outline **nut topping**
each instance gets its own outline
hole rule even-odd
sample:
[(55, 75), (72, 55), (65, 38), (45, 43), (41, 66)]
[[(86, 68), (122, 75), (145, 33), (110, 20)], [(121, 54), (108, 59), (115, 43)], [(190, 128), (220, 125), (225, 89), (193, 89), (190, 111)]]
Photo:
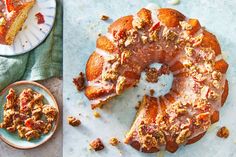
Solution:
[(188, 22), (184, 21), (181, 21), (179, 22), (183, 30), (191, 30), (192, 28), (192, 24), (191, 26)]
[(191, 136), (191, 132), (188, 128), (183, 130), (182, 130), (176, 139), (176, 143), (179, 144), (184, 144), (182, 143), (186, 142), (187, 138)]
[(126, 78), (124, 76), (120, 76), (117, 81), (116, 88), (116, 93), (119, 94), (122, 92), (126, 81)]

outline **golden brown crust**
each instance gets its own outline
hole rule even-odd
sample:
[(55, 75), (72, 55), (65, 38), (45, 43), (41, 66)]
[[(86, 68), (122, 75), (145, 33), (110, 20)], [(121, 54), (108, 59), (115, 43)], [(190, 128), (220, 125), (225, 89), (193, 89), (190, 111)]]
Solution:
[(132, 24), (133, 18), (133, 16), (131, 15), (127, 16), (125, 16), (119, 19), (114, 22), (109, 26), (108, 31), (109, 32), (113, 34), (118, 32), (121, 31), (121, 32), (123, 31), (127, 31), (133, 28)]
[[(132, 143), (130, 143), (131, 146), (137, 150), (140, 151), (140, 146), (141, 147), (139, 142), (137, 141), (132, 141)], [(141, 151), (147, 153), (152, 153), (160, 151), (158, 150), (160, 149), (154, 148), (149, 149), (143, 148)]]
[(227, 98), (228, 94), (229, 87), (228, 84), (228, 80), (226, 80), (225, 83), (224, 92), (222, 93), (221, 100), (221, 105), (223, 106)]
[(175, 98), (169, 93), (167, 93), (164, 97), (169, 101), (172, 103), (176, 102), (175, 101)]
[(114, 88), (110, 89), (106, 89), (102, 87), (100, 87), (88, 86), (85, 91), (85, 95), (89, 98), (88, 99), (92, 100), (106, 95), (115, 91), (115, 90)]
[(95, 79), (99, 76), (101, 75), (103, 67), (104, 60), (103, 56), (102, 56), (95, 52), (93, 52), (91, 56), (89, 58), (86, 65), (86, 77), (88, 81), (91, 81)]
[(166, 144), (166, 150), (172, 153), (177, 152), (175, 151), (179, 148), (178, 144), (174, 141), (174, 139), (168, 136), (166, 138), (167, 143)]
[(115, 51), (115, 45), (105, 36), (101, 36), (97, 39), (96, 46), (96, 47), (111, 53)]
[(216, 56), (220, 54), (221, 54), (221, 49), (217, 39), (213, 34), (205, 30), (203, 32), (203, 37), (202, 41), (201, 46), (205, 48), (212, 48), (215, 52)]
[(149, 24), (153, 23), (151, 21), (151, 11), (147, 9), (143, 8), (137, 13), (137, 14), (139, 18), (143, 21), (148, 24)]
[(179, 22), (184, 20), (185, 18), (185, 16), (176, 10), (168, 8), (162, 8), (157, 11), (159, 11), (159, 15), (158, 16), (161, 22), (165, 24), (168, 27), (175, 27), (179, 25)]
[(195, 33), (201, 29), (201, 26), (198, 20), (196, 19), (189, 19), (188, 22), (192, 27), (192, 29), (190, 30), (188, 30), (188, 32), (190, 35), (194, 35)]
[[(0, 32), (0, 42), (1, 44), (5, 44), (9, 45), (13, 44), (16, 34), (19, 32), (24, 23), (27, 18), (29, 10), (32, 8), (35, 3), (35, 0), (32, 0), (28, 2), (22, 2), (22, 5), (17, 8), (14, 8), (14, 12), (11, 17), (12, 18), (7, 18), (6, 24), (5, 26), (3, 25), (0, 26), (0, 30), (4, 30), (4, 32)], [(5, 10), (7, 9), (2, 9)]]
[(224, 60), (222, 59), (218, 61), (215, 63), (215, 69), (219, 71), (224, 74), (225, 74), (228, 68), (228, 63)]
[(179, 61), (177, 61), (177, 62), (173, 64), (170, 68), (171, 71), (173, 72), (178, 70), (184, 68), (183, 64)]
[(188, 140), (187, 145), (192, 144), (198, 141), (204, 136), (206, 132), (199, 134), (198, 136), (194, 137), (193, 138)]
[(211, 123), (213, 124), (217, 122), (218, 122), (219, 118), (219, 111), (214, 111), (212, 115), (211, 116)]
[[(185, 16), (179, 12), (175, 10), (167, 8), (162, 8), (157, 11), (159, 20), (162, 24), (163, 29), (159, 29), (160, 23), (153, 24), (151, 11), (143, 8), (137, 14), (139, 21), (133, 21), (133, 16), (126, 16), (119, 19), (110, 25), (108, 32), (113, 35), (114, 43), (104, 36), (99, 37), (97, 41), (97, 48), (101, 49), (109, 53), (120, 52), (117, 54), (122, 56), (118, 59), (124, 59), (122, 55), (130, 44), (125, 45), (125, 43), (131, 36), (122, 37), (133, 31), (144, 30), (149, 33), (146, 39), (151, 40), (146, 44), (148, 45), (153, 42), (150, 37), (151, 31), (155, 31), (157, 30), (161, 32), (163, 39), (157, 37), (159, 42), (163, 49), (164, 50), (154, 55), (155, 48), (150, 46), (144, 50), (139, 50), (146, 53), (141, 53), (137, 58), (127, 59), (126, 70), (120, 68), (121, 74), (117, 79), (120, 77), (126, 78), (122, 85), (124, 90), (125, 89), (135, 85), (140, 78), (140, 74), (144, 65), (159, 61), (164, 63), (168, 63), (170, 71), (174, 73), (175, 81), (169, 93), (158, 98), (145, 96), (138, 111), (134, 122), (130, 130), (125, 139), (125, 143), (129, 144), (138, 150), (149, 153), (159, 151), (159, 146), (165, 146), (169, 152), (175, 152), (181, 144), (191, 144), (196, 142), (204, 136), (205, 131), (197, 136), (192, 138), (187, 133), (192, 134), (192, 130), (197, 123), (191, 124), (186, 132), (180, 135), (180, 133), (173, 135), (165, 135), (165, 143), (156, 143), (159, 138), (155, 137), (156, 146), (151, 145), (147, 146), (144, 139), (147, 134), (138, 133), (137, 129), (144, 125), (143, 122), (150, 124), (161, 125), (157, 122), (157, 118), (161, 114), (163, 124), (172, 126), (174, 124), (166, 120), (166, 119), (170, 118), (167, 109), (170, 109), (166, 106), (174, 104), (177, 98), (182, 96), (183, 91), (178, 89), (184, 84), (187, 77), (191, 76), (196, 84), (201, 81), (196, 75), (192, 77), (192, 74), (187, 69), (185, 62), (178, 58), (179, 54), (183, 54), (182, 49), (187, 55), (182, 58), (189, 57), (186, 50), (187, 45), (178, 45), (172, 49), (169, 48), (173, 42), (175, 37), (171, 29), (163, 27), (163, 26), (181, 28), (181, 31), (186, 31), (190, 36), (191, 40), (186, 39), (193, 50), (193, 54), (191, 57), (195, 59), (194, 57), (201, 59), (200, 55), (204, 56), (206, 54), (200, 54), (199, 56), (195, 56), (197, 52), (195, 48), (199, 48), (205, 53), (211, 53), (209, 47), (214, 51), (213, 58), (221, 53), (220, 46), (215, 36), (211, 33), (202, 29), (198, 19), (190, 19), (186, 21)], [(87, 64), (87, 75), (89, 82), (95, 79), (102, 74), (104, 61), (103, 57), (98, 54), (93, 53)], [(116, 88), (106, 89), (104, 87), (90, 86), (86, 90), (86, 95), (91, 101), (116, 92)], [(225, 74), (228, 68), (228, 64), (222, 59), (213, 63), (212, 65), (213, 69)], [(201, 113), (194, 117), (204, 118), (210, 121), (209, 123), (213, 124), (219, 120), (219, 112), (214, 110), (213, 114), (207, 115), (205, 113), (200, 116)], [(221, 101), (224, 103), (228, 94), (228, 82), (226, 81)], [(146, 43), (143, 40), (143, 34), (140, 39), (143, 41), (138, 45), (131, 45), (131, 49), (127, 49), (134, 51), (141, 47), (139, 46)], [(121, 46), (115, 35), (122, 38)], [(140, 28), (133, 26), (133, 22), (141, 25)], [(194, 83), (193, 91), (197, 93), (197, 88)], [(182, 24), (190, 25), (190, 29), (183, 26)], [(158, 126), (154, 131), (160, 131)], [(149, 29), (154, 26), (155, 26), (155, 30)], [(194, 120), (187, 118), (192, 123)], [(220, 81), (214, 78), (214, 82)], [(201, 94), (208, 97), (208, 90), (206, 95)], [(113, 85), (117, 88), (117, 83)], [(175, 112), (184, 110), (179, 109)], [(203, 92), (201, 88), (199, 92)], [(207, 123), (204, 127), (208, 127)], [(144, 27), (142, 24), (144, 22)], [(189, 105), (188, 103), (184, 105)]]

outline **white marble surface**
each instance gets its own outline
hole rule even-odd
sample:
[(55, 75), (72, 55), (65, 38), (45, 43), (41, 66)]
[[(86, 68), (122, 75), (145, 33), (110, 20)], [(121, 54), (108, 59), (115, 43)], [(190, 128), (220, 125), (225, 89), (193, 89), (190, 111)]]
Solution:
[[(11, 147), (4, 143), (5, 142), (0, 141), (0, 157), (62, 157), (62, 127), (61, 123), (62, 123), (61, 119), (60, 119), (58, 127), (54, 135), (53, 135), (51, 139), (44, 144), (36, 148), (28, 150), (19, 150)], [(62, 80), (58, 78), (52, 78), (47, 80), (41, 81), (37, 81), (47, 87), (52, 93), (55, 97), (58, 103), (60, 111), (61, 111), (61, 118), (62, 116)]]
[[(105, 0), (101, 1), (91, 0), (68, 0), (64, 2), (64, 41), (63, 76), (64, 110), (63, 139), (63, 153), (65, 157), (119, 157), (121, 154), (124, 157), (154, 157), (158, 154), (146, 154), (138, 152), (129, 146), (122, 143), (119, 149), (123, 152), (120, 154), (118, 149), (111, 146), (108, 143), (109, 138), (113, 136), (117, 137), (122, 141), (126, 132), (129, 128), (133, 120), (135, 113), (134, 107), (138, 100), (137, 95), (141, 93), (141, 96), (148, 92), (144, 90), (145, 83), (141, 81), (138, 88), (127, 91), (120, 96), (116, 98), (106, 106), (105, 110), (98, 110), (102, 115), (102, 119), (95, 119), (91, 110), (89, 102), (83, 93), (78, 93), (72, 82), (72, 78), (79, 74), (80, 71), (84, 71), (87, 59), (95, 49), (95, 42), (99, 33), (106, 33), (108, 25), (117, 18), (122, 16), (136, 13), (140, 8), (145, 6), (151, 2), (158, 3), (162, 7), (171, 7), (179, 10), (190, 17), (199, 19), (202, 25), (215, 34), (220, 42), (224, 53), (224, 57), (230, 65), (227, 75), (229, 80), (230, 90), (227, 102), (221, 110), (221, 114), (220, 121), (214, 125), (208, 133), (198, 142), (192, 145), (183, 147), (174, 154), (164, 153), (165, 157), (221, 157), (236, 157), (236, 104), (236, 100), (233, 94), (236, 93), (236, 67), (235, 63), (236, 59), (236, 26), (236, 12), (235, 8), (236, 4), (236, 0), (182, 0), (179, 5), (173, 6), (167, 3), (167, 0), (144, 0), (140, 1), (120, 0)], [(90, 141), (99, 136), (104, 141), (106, 148), (99, 152), (93, 152), (87, 149)], [(82, 125), (74, 128), (70, 126), (65, 122), (68, 115), (73, 115), (78, 117), (82, 120)], [(230, 131), (230, 136), (225, 140), (219, 138), (215, 135), (221, 125), (226, 125)], [(105, 22), (98, 19), (102, 13), (108, 15), (111, 19)]]

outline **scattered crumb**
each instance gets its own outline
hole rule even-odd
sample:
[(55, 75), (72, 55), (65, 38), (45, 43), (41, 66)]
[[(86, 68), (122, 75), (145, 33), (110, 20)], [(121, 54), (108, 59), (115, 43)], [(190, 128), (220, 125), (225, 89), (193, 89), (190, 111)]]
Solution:
[(180, 4), (180, 0), (169, 0), (168, 3), (174, 5)]
[(136, 110), (139, 110), (141, 103), (141, 101), (138, 101), (138, 103), (135, 107)]
[(101, 34), (100, 32), (98, 35), (99, 37), (103, 35)]
[(68, 123), (72, 126), (78, 126), (82, 123), (81, 122), (80, 120), (75, 118), (76, 117), (71, 116), (67, 117), (67, 119)]
[(100, 150), (104, 149), (104, 146), (100, 138), (98, 138), (96, 139), (89, 144), (92, 149), (96, 151), (100, 151)]
[(146, 70), (146, 81), (153, 83), (159, 82), (158, 81), (158, 70), (156, 68), (152, 68), (148, 67), (149, 68), (146, 68), (145, 72)]
[(109, 16), (105, 15), (101, 15), (100, 19), (104, 21), (108, 20), (109, 18)]
[(95, 111), (96, 112), (93, 112), (94, 117), (99, 118), (101, 117), (100, 113), (99, 113)]
[(73, 78), (73, 82), (77, 88), (78, 91), (82, 91), (85, 87), (85, 78), (83, 73), (81, 71), (79, 75), (79, 76), (75, 78)]
[(222, 127), (218, 130), (217, 135), (218, 137), (223, 138), (227, 138), (229, 135), (229, 131), (225, 126), (223, 127)]
[(25, 25), (23, 29), (26, 30), (27, 29), (27, 25)]
[(113, 146), (117, 146), (120, 142), (117, 138), (113, 137), (109, 140), (109, 143)]
[(150, 95), (153, 96), (155, 92), (155, 90), (154, 89), (150, 89)]

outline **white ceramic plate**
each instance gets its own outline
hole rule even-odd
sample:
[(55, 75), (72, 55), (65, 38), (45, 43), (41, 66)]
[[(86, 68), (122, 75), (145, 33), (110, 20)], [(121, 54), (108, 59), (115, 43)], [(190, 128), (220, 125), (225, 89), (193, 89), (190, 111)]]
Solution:
[[(0, 45), (0, 55), (6, 56), (10, 56), (22, 54), (27, 52), (33, 49), (43, 42), (50, 32), (53, 26), (55, 18), (56, 12), (56, 1), (54, 0), (36, 0), (36, 3), (30, 11), (28, 17), (23, 26), (22, 29), (17, 35), (15, 39), (13, 44), (9, 46), (7, 45)], [(44, 15), (45, 23), (41, 24), (37, 24), (37, 20), (35, 16), (35, 14), (39, 13), (39, 12)]]

